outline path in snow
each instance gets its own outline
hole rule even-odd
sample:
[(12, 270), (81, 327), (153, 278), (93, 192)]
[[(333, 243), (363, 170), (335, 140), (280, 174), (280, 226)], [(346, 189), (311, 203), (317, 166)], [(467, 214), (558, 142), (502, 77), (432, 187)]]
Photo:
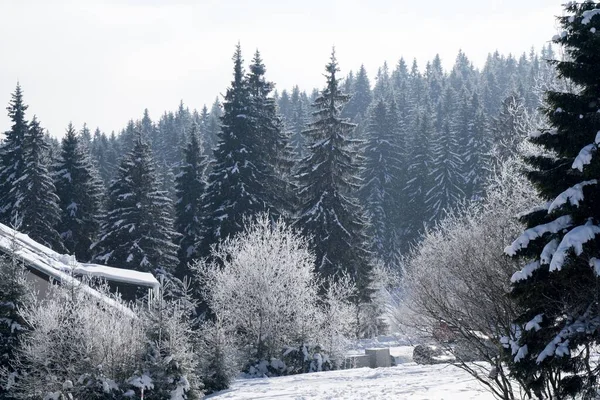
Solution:
[(328, 399), (361, 399), (470, 400), (492, 400), (493, 396), (482, 388), (470, 375), (451, 365), (418, 365), (414, 363), (407, 363), (396, 367), (373, 369), (366, 368), (324, 372), (272, 378), (241, 379), (234, 382), (231, 389), (209, 396), (210, 399), (275, 399), (279, 400)]

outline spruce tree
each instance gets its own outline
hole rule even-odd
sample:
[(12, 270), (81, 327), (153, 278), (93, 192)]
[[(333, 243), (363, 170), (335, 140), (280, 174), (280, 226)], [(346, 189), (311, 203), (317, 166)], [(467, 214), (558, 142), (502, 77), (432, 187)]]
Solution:
[(351, 94), (353, 94), (344, 107), (342, 113), (342, 117), (349, 118), (354, 121), (358, 119), (363, 119), (372, 100), (372, 96), (370, 84), (365, 67), (362, 64), (354, 81)]
[(275, 217), (291, 215), (291, 196), (289, 183), (293, 161), (293, 153), (288, 135), (284, 128), (281, 117), (277, 113), (275, 99), (269, 96), (275, 85), (265, 79), (266, 69), (262, 61), (260, 54), (257, 50), (250, 66), (250, 72), (247, 77), (247, 81), (250, 99), (249, 116), (251, 123), (251, 133), (248, 138), (248, 145), (252, 147), (250, 154), (252, 158), (252, 162), (258, 169), (261, 190), (258, 195), (265, 208)]
[(177, 247), (173, 242), (177, 236), (172, 227), (172, 203), (165, 192), (161, 191), (149, 145), (138, 130), (134, 139), (132, 150), (121, 160), (116, 176), (109, 188), (106, 217), (102, 221), (100, 238), (93, 246), (96, 262), (117, 267), (147, 272), (164, 271), (172, 273), (177, 264)]
[(430, 185), (425, 197), (425, 202), (427, 209), (426, 213), (430, 221), (439, 221), (444, 213), (457, 204), (460, 199), (464, 198), (463, 186), (464, 188), (463, 165), (463, 158), (461, 157), (457, 134), (455, 114), (454, 110), (455, 96), (451, 87), (447, 87), (444, 91), (443, 97), (440, 101), (436, 121), (436, 131), (430, 143), (431, 150), (429, 172), (429, 179)]
[[(0, 302), (0, 370), (3, 370), (2, 376), (10, 375), (13, 379), (18, 379), (18, 374), (23, 371), (16, 371), (12, 364), (18, 351), (20, 342), (23, 334), (27, 332), (27, 323), (23, 318), (20, 312), (29, 302), (30, 296), (28, 285), (26, 279), (27, 271), (24, 264), (18, 260), (15, 253), (18, 249), (13, 247), (11, 257), (4, 256), (0, 258)], [(0, 398), (5, 399), (13, 399), (9, 394), (7, 385), (10, 382), (2, 382), (0, 385)]]
[(209, 176), (207, 191), (204, 204), (205, 220), (205, 232), (201, 249), (202, 256), (208, 256), (211, 245), (239, 232), (243, 229), (244, 217), (254, 215), (264, 210), (265, 206), (260, 195), (262, 190), (260, 178), (261, 173), (254, 161), (253, 153), (255, 146), (254, 140), (253, 122), (249, 116), (251, 109), (250, 93), (246, 76), (244, 72), (241, 48), (238, 43), (233, 59), (234, 65), (234, 78), (226, 93), (223, 105), (224, 113), (221, 119), (221, 127), (218, 144), (215, 150), (213, 168)]
[(29, 128), (25, 115), (28, 106), (24, 103), (22, 90), (20, 84), (17, 84), (15, 91), (11, 96), (11, 100), (7, 108), (12, 124), (11, 129), (5, 134), (5, 138), (0, 151), (0, 222), (6, 225), (11, 224), (12, 209), (16, 200), (11, 192), (14, 182), (22, 176), (25, 165), (24, 158), (24, 141)]
[(92, 258), (90, 247), (96, 240), (99, 232), (103, 194), (102, 182), (96, 169), (92, 162), (83, 137), (78, 137), (72, 124), (69, 125), (62, 141), (62, 149), (60, 159), (54, 166), (53, 176), (59, 201), (61, 216), (57, 229), (68, 252), (76, 256), (77, 260), (87, 262)]
[(515, 323), (518, 328), (507, 345), (511, 372), (526, 383), (528, 389), (540, 398), (593, 398), (597, 396), (598, 384), (596, 368), (590, 365), (590, 350), (596, 348), (600, 341), (600, 311), (598, 299), (600, 280), (600, 199), (597, 180), (600, 174), (600, 158), (596, 155), (600, 141), (600, 125), (598, 95), (600, 88), (600, 37), (596, 31), (600, 29), (600, 4), (596, 2), (571, 3), (566, 5), (566, 15), (558, 19), (565, 32), (554, 38), (554, 42), (563, 46), (566, 54), (565, 61), (554, 61), (559, 74), (578, 87), (576, 92), (547, 91), (546, 96), (547, 105), (543, 110), (550, 128), (542, 130), (531, 139), (546, 152), (526, 158), (530, 166), (528, 177), (546, 203), (522, 217), (528, 229), (504, 251), (523, 260), (524, 268), (512, 277), (513, 285), (512, 296), (517, 303), (519, 315)]
[(371, 243), (366, 233), (368, 222), (363, 209), (357, 199), (357, 195), (362, 183), (360, 178), (362, 158), (357, 148), (363, 144), (349, 138), (356, 126), (340, 116), (341, 109), (348, 100), (348, 96), (341, 92), (336, 74), (339, 70), (334, 52), (326, 68), (327, 86), (313, 104), (313, 119), (305, 133), (310, 144), (308, 154), (301, 162), (297, 176), (299, 188), (298, 195), (301, 206), (296, 224), (311, 238), (317, 261), (317, 271), (324, 277), (336, 277), (343, 273), (347, 273), (357, 282), (360, 301), (368, 301), (370, 297), (369, 285), (372, 266), (370, 262), (371, 253), (367, 250)]
[(406, 178), (404, 190), (408, 199), (403, 209), (403, 214), (407, 216), (404, 221), (403, 226), (403, 250), (407, 249), (409, 244), (420, 235), (423, 231), (425, 221), (429, 220), (429, 216), (426, 212), (425, 202), (430, 183), (429, 178), (431, 169), (430, 154), (429, 150), (433, 135), (433, 122), (431, 117), (432, 113), (430, 108), (429, 101), (425, 100), (425, 107), (417, 109), (416, 119), (413, 123), (414, 129), (413, 128), (407, 144), (408, 150), (408, 154), (406, 166)]
[(179, 174), (175, 178), (176, 195), (175, 212), (175, 229), (180, 235), (178, 243), (178, 256), (179, 262), (176, 275), (180, 280), (187, 276), (191, 276), (188, 266), (191, 261), (200, 257), (198, 246), (202, 237), (204, 216), (202, 208), (202, 201), (206, 188), (206, 171), (208, 163), (208, 158), (203, 152), (202, 142), (199, 138), (197, 125), (193, 125), (189, 136), (188, 143), (184, 152), (185, 158), (181, 165)]
[(44, 138), (44, 132), (35, 115), (23, 140), (23, 161), (24, 167), (21, 175), (13, 183), (9, 195), (14, 201), (11, 211), (11, 219), (20, 221), (20, 231), (29, 235), (32, 239), (57, 251), (65, 251), (62, 241), (56, 227), (60, 219), (59, 199), (49, 169), (47, 153), (49, 147)]
[(371, 110), (366, 133), (367, 141), (365, 148), (364, 186), (361, 190), (363, 204), (371, 222), (371, 229), (375, 256), (389, 266), (393, 265), (398, 252), (397, 214), (402, 204), (401, 191), (397, 190), (402, 186), (401, 178), (403, 163), (402, 155), (404, 150), (398, 146), (400, 137), (399, 123), (395, 105), (388, 107), (381, 98)]

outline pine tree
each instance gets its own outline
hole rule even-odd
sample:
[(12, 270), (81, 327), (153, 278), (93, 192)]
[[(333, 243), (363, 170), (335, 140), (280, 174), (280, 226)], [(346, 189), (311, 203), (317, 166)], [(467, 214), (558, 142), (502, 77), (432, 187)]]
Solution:
[(254, 150), (252, 122), (248, 115), (251, 110), (250, 97), (247, 80), (243, 68), (243, 63), (240, 44), (238, 44), (233, 58), (234, 64), (234, 78), (225, 96), (224, 106), (224, 113), (221, 119), (221, 130), (219, 134), (219, 141), (214, 155), (215, 159), (212, 171), (209, 176), (204, 208), (205, 216), (205, 233), (201, 250), (202, 256), (207, 256), (212, 245), (243, 230), (244, 215), (251, 216), (265, 210), (265, 206), (260, 196), (262, 190), (260, 180), (260, 173), (253, 161), (252, 151)]
[(401, 174), (404, 161), (402, 157), (404, 150), (398, 146), (400, 138), (400, 129), (395, 103), (388, 108), (381, 98), (372, 109), (367, 128), (367, 141), (365, 149), (365, 168), (363, 172), (364, 185), (361, 191), (365, 208), (371, 222), (371, 229), (374, 242), (374, 252), (377, 258), (382, 259), (387, 266), (393, 265), (398, 251), (397, 214), (402, 204), (401, 192), (397, 190), (401, 185)]
[(11, 219), (19, 221), (21, 231), (29, 235), (32, 239), (57, 251), (65, 251), (60, 235), (55, 228), (60, 220), (60, 209), (58, 205), (59, 201), (54, 184), (49, 171), (47, 153), (48, 145), (44, 138), (44, 132), (35, 116), (34, 116), (23, 142), (23, 160), (24, 166), (22, 174), (15, 180), (9, 193), (10, 197), (15, 199), (11, 211)]
[(177, 264), (177, 247), (173, 242), (177, 235), (172, 228), (172, 204), (166, 193), (160, 190), (160, 183), (156, 175), (155, 166), (152, 159), (150, 147), (138, 131), (135, 137), (132, 150), (121, 159), (116, 178), (111, 183), (108, 195), (107, 213), (101, 225), (100, 239), (92, 246), (95, 253), (94, 261), (112, 266), (150, 272), (161, 270), (171, 273)]
[(431, 185), (425, 195), (426, 213), (431, 222), (440, 220), (444, 213), (456, 205), (460, 199), (464, 198), (463, 186), (464, 188), (463, 165), (463, 159), (461, 155), (456, 130), (456, 123), (454, 110), (455, 96), (451, 87), (447, 87), (439, 104), (436, 121), (436, 131), (430, 144), (431, 150), (429, 172), (429, 181)]
[(250, 98), (250, 105), (248, 115), (251, 122), (251, 134), (247, 143), (252, 146), (250, 154), (253, 162), (259, 172), (260, 185), (262, 189), (258, 195), (267, 210), (275, 217), (284, 216), (291, 214), (291, 198), (289, 182), (293, 163), (293, 154), (289, 137), (283, 126), (282, 118), (277, 115), (275, 100), (269, 96), (273, 89), (274, 84), (265, 80), (266, 69), (262, 61), (260, 54), (257, 50), (250, 66), (250, 72), (247, 77), (247, 81)]
[(354, 81), (354, 84), (352, 90), (352, 96), (343, 108), (342, 117), (349, 118), (353, 121), (364, 118), (368, 108), (370, 105), (372, 100), (372, 96), (370, 84), (365, 67), (362, 64)]
[(406, 179), (404, 190), (408, 199), (402, 213), (407, 216), (403, 224), (404, 228), (403, 231), (404, 237), (403, 244), (403, 248), (407, 249), (410, 242), (417, 238), (423, 230), (425, 221), (429, 220), (429, 216), (426, 212), (425, 204), (426, 194), (429, 189), (429, 177), (431, 169), (430, 154), (429, 150), (434, 131), (433, 122), (431, 118), (432, 112), (429, 103), (429, 101), (425, 100), (425, 106), (417, 111), (416, 119), (413, 124), (414, 128), (410, 136), (407, 144), (409, 156), (407, 160)]
[(299, 218), (296, 223), (312, 240), (317, 260), (317, 271), (324, 277), (336, 277), (343, 273), (347, 273), (356, 280), (361, 301), (369, 301), (369, 290), (370, 274), (372, 267), (369, 260), (371, 255), (367, 249), (370, 243), (366, 230), (368, 224), (366, 216), (356, 197), (361, 186), (360, 174), (362, 158), (357, 149), (362, 144), (350, 138), (355, 125), (340, 117), (340, 110), (349, 97), (341, 92), (336, 74), (339, 70), (334, 52), (326, 68), (327, 86), (314, 103), (313, 121), (305, 133), (310, 144), (308, 154), (301, 162), (297, 177), (299, 184), (298, 196), (301, 203)]
[[(3, 299), (0, 303), (0, 334), (0, 371), (2, 371), (2, 376), (9, 375), (14, 379), (18, 379), (18, 375), (14, 376), (22, 371), (15, 371), (13, 363), (23, 334), (27, 331), (27, 324), (20, 312), (27, 304), (29, 299), (28, 287), (26, 279), (27, 271), (23, 263), (18, 260), (14, 252), (19, 250), (13, 247), (11, 257), (4, 257), (0, 258), (0, 299)], [(5, 399), (13, 399), (7, 392), (7, 386), (10, 382), (3, 382), (0, 385), (0, 398)]]
[(61, 210), (61, 218), (57, 228), (66, 249), (69, 253), (75, 255), (78, 261), (89, 261), (92, 256), (90, 247), (96, 240), (99, 232), (103, 194), (102, 182), (95, 167), (92, 162), (83, 138), (76, 135), (73, 125), (69, 124), (65, 135), (62, 141), (62, 150), (60, 159), (54, 166), (54, 180)]
[(526, 158), (531, 168), (527, 175), (547, 204), (522, 216), (528, 229), (504, 251), (510, 255), (518, 255), (527, 265), (512, 277), (513, 285), (512, 296), (517, 303), (519, 316), (515, 323), (520, 328), (513, 336), (508, 356), (512, 373), (525, 382), (528, 389), (540, 398), (595, 398), (598, 390), (597, 372), (590, 360), (590, 351), (600, 343), (600, 310), (598, 301), (600, 264), (600, 200), (597, 180), (600, 173), (600, 159), (596, 155), (600, 140), (600, 125), (598, 95), (600, 84), (600, 37), (596, 32), (600, 27), (600, 4), (596, 2), (570, 3), (566, 5), (566, 15), (558, 19), (565, 32), (554, 38), (554, 42), (563, 46), (567, 56), (564, 61), (554, 62), (559, 74), (579, 87), (577, 92), (548, 91), (546, 95), (547, 106), (543, 109), (550, 127), (541, 131), (531, 140), (547, 151), (539, 155)]
[(17, 84), (15, 91), (7, 108), (9, 116), (12, 122), (11, 128), (7, 133), (1, 149), (0, 158), (0, 222), (6, 225), (11, 224), (12, 209), (16, 200), (11, 191), (14, 182), (22, 176), (25, 165), (24, 158), (24, 146), (23, 144), (29, 128), (27, 120), (25, 118), (25, 113), (28, 107), (23, 100), (23, 93), (20, 84)]
[(191, 276), (188, 266), (191, 261), (200, 257), (198, 246), (202, 237), (204, 216), (202, 208), (202, 201), (206, 188), (206, 171), (208, 163), (208, 157), (203, 153), (202, 144), (198, 134), (198, 127), (194, 124), (189, 135), (189, 140), (185, 151), (185, 158), (180, 168), (180, 172), (175, 179), (176, 192), (175, 215), (175, 229), (180, 234), (178, 254), (179, 263), (176, 275), (180, 280), (187, 276)]

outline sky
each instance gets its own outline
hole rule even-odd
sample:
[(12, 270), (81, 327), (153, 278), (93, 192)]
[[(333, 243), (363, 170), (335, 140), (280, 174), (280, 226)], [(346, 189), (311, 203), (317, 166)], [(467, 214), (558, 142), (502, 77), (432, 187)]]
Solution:
[(257, 0), (0, 0), (0, 132), (8, 130), (11, 122), (4, 111), (18, 80), (22, 86), (30, 118), (34, 113), (53, 136), (61, 137), (69, 121), (79, 128), (86, 122), (93, 130), (97, 127), (106, 132), (123, 128), (128, 120), (141, 118), (146, 107), (155, 121), (166, 110), (175, 110), (181, 100), (191, 109), (209, 105), (224, 93), (231, 80), (233, 51), (239, 40), (246, 62), (250, 61), (256, 49), (260, 51), (267, 69), (267, 78), (275, 82), (280, 91), (296, 84), (307, 90), (324, 85), (323, 71), (334, 45), (342, 76), (364, 64), (373, 83), (376, 70), (385, 60), (392, 68), (402, 56), (409, 61), (416, 57), (421, 67), (439, 53), (446, 69), (450, 68), (461, 48), (478, 68), (483, 66), (487, 54), (496, 50), (519, 55), (534, 46), (538, 49), (549, 41), (557, 30), (554, 16), (562, 14), (560, 0)]

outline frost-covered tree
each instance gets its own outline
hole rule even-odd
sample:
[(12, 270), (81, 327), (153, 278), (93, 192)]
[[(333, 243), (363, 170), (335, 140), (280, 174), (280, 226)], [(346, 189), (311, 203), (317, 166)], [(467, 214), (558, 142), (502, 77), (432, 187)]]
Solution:
[[(198, 274), (205, 292), (204, 297), (214, 315), (214, 321), (201, 328), (208, 337), (202, 341), (209, 358), (202, 362), (211, 386), (219, 388), (220, 380), (231, 378), (233, 355), (230, 348), (235, 343), (240, 350), (242, 368), (251, 373), (266, 374), (296, 373), (314, 371), (329, 367), (340, 365), (343, 360), (349, 335), (354, 328), (355, 306), (349, 301), (355, 294), (355, 284), (347, 274), (325, 285), (322, 298), (318, 293), (323, 283), (314, 272), (314, 256), (310, 250), (308, 241), (281, 220), (274, 223), (267, 214), (260, 214), (255, 221), (248, 221), (245, 231), (225, 241), (217, 248), (213, 249), (212, 262), (201, 261), (197, 264)], [(282, 358), (287, 361), (287, 365), (280, 362)]]
[(23, 167), (22, 174), (13, 183), (8, 196), (15, 200), (12, 204), (11, 213), (13, 219), (19, 221), (21, 231), (27, 234), (36, 241), (58, 251), (64, 251), (61, 237), (56, 228), (60, 218), (59, 199), (49, 169), (49, 161), (47, 157), (48, 145), (44, 138), (44, 132), (34, 115), (22, 144), (23, 148)]
[[(169, 399), (174, 400), (194, 400), (202, 397), (202, 385), (199, 374), (199, 360), (194, 347), (196, 341), (190, 316), (190, 310), (186, 306), (186, 301), (168, 301), (162, 294), (148, 302), (147, 308), (141, 314), (145, 324), (146, 346), (141, 374), (130, 379), (131, 384), (144, 387), (144, 399), (153, 400)], [(164, 293), (170, 291), (163, 286), (171, 284), (166, 282), (161, 288), (160, 293)]]
[(350, 138), (355, 125), (340, 116), (342, 106), (348, 101), (348, 96), (341, 92), (336, 74), (339, 70), (334, 53), (326, 67), (327, 86), (313, 104), (313, 120), (304, 133), (309, 143), (308, 155), (301, 161), (297, 174), (300, 209), (297, 224), (311, 239), (317, 259), (317, 271), (324, 277), (338, 276), (346, 271), (355, 281), (359, 290), (361, 300), (367, 301), (369, 297), (369, 285), (371, 266), (371, 255), (368, 249), (371, 244), (366, 232), (368, 221), (363, 209), (357, 199), (357, 195), (362, 183), (360, 178), (362, 159), (358, 148), (364, 144)]
[(234, 65), (234, 78), (226, 93), (223, 105), (224, 113), (221, 119), (221, 126), (218, 143), (214, 153), (214, 161), (212, 170), (209, 176), (204, 208), (205, 212), (205, 234), (202, 242), (201, 251), (204, 256), (208, 255), (210, 246), (242, 230), (244, 215), (252, 215), (264, 210), (265, 206), (261, 199), (260, 194), (263, 189), (260, 182), (260, 172), (254, 162), (252, 151), (254, 150), (252, 120), (248, 117), (251, 110), (250, 97), (247, 80), (244, 71), (241, 50), (239, 44), (233, 57)]
[(250, 363), (277, 357), (286, 345), (300, 344), (314, 337), (313, 331), (318, 328), (313, 314), (318, 289), (318, 285), (314, 271), (314, 256), (308, 248), (307, 241), (281, 221), (274, 223), (266, 214), (262, 214), (253, 222), (248, 221), (243, 232), (222, 242), (212, 255), (213, 262), (200, 262), (197, 266), (205, 293), (204, 298), (217, 319), (227, 326), (228, 332), (236, 332), (241, 342), (250, 346), (247, 350), (246, 359)]
[(11, 129), (5, 133), (5, 138), (0, 151), (0, 218), (0, 222), (6, 225), (11, 224), (12, 212), (12, 208), (17, 199), (10, 192), (15, 181), (22, 176), (25, 165), (24, 158), (24, 141), (29, 129), (29, 125), (25, 117), (25, 113), (28, 107), (24, 102), (23, 97), (23, 92), (19, 83), (17, 84), (15, 91), (11, 96), (11, 100), (7, 108), (9, 117), (12, 123)]
[(204, 216), (202, 208), (202, 201), (206, 188), (206, 172), (208, 164), (208, 158), (203, 152), (203, 146), (198, 134), (197, 125), (194, 124), (189, 135), (189, 139), (186, 149), (184, 150), (185, 158), (181, 165), (179, 174), (175, 178), (176, 195), (177, 199), (175, 205), (175, 229), (180, 234), (178, 254), (179, 262), (176, 275), (180, 280), (190, 275), (188, 266), (191, 261), (200, 257), (197, 247), (202, 237)]
[(538, 398), (593, 398), (598, 394), (597, 360), (590, 354), (600, 341), (600, 311), (597, 299), (600, 280), (600, 201), (597, 181), (600, 169), (600, 159), (597, 155), (600, 126), (598, 96), (600, 85), (600, 40), (597, 32), (600, 28), (600, 3), (588, 1), (581, 3), (571, 2), (565, 5), (565, 15), (558, 19), (565, 32), (554, 38), (553, 42), (563, 46), (566, 56), (564, 60), (555, 62), (559, 75), (577, 85), (573, 92), (547, 91), (544, 111), (549, 127), (533, 135), (532, 141), (544, 150), (543, 154), (526, 158), (529, 165), (528, 176), (544, 200), (543, 204), (521, 216), (527, 228), (505, 251), (508, 255), (519, 256), (524, 268), (512, 277), (513, 286), (512, 295), (518, 305), (519, 314), (515, 321), (517, 328), (512, 336), (508, 356), (513, 374), (528, 383), (528, 387)]
[(31, 329), (23, 339), (11, 363), (16, 370), (23, 372), (10, 388), (9, 393), (17, 399), (107, 399), (122, 398), (132, 388), (128, 382), (140, 363), (144, 348), (144, 327), (141, 320), (117, 298), (109, 298), (108, 290), (104, 288), (100, 297), (87, 290), (84, 285), (64, 285), (50, 285), (47, 296), (20, 310), (20, 314)]
[(156, 176), (154, 164), (149, 146), (138, 131), (131, 151), (122, 158), (116, 177), (109, 188), (106, 217), (102, 221), (100, 239), (92, 245), (95, 253), (94, 260), (103, 264), (142, 271), (153, 272), (158, 269), (172, 272), (177, 264), (177, 247), (173, 242), (177, 235), (173, 229), (173, 222), (171, 218), (172, 204), (166, 193), (159, 189), (160, 183)]
[[(393, 313), (404, 327), (413, 328), (418, 335), (434, 341), (456, 356), (456, 365), (470, 373), (499, 398), (508, 399), (518, 398), (518, 382), (509, 380), (509, 371), (500, 356), (504, 345), (502, 336), (508, 333), (515, 314), (515, 305), (508, 295), (510, 291), (510, 278), (519, 268), (519, 263), (504, 256), (502, 250), (508, 240), (521, 228), (514, 215), (525, 207), (530, 207), (539, 201), (532, 186), (524, 179), (520, 171), (523, 167), (521, 162), (514, 158), (502, 164), (495, 174), (486, 183), (487, 198), (482, 201), (474, 201), (461, 208), (450, 213), (432, 229), (427, 231), (422, 240), (415, 246), (406, 260), (402, 291), (401, 307)], [(488, 362), (474, 364), (472, 360)]]
[(62, 142), (60, 158), (54, 166), (53, 174), (61, 212), (61, 216), (57, 228), (66, 250), (80, 261), (88, 261), (93, 257), (89, 246), (96, 241), (100, 226), (101, 208), (103, 197), (103, 189), (102, 182), (96, 169), (92, 162), (86, 145), (76, 133), (73, 125), (69, 124)]

